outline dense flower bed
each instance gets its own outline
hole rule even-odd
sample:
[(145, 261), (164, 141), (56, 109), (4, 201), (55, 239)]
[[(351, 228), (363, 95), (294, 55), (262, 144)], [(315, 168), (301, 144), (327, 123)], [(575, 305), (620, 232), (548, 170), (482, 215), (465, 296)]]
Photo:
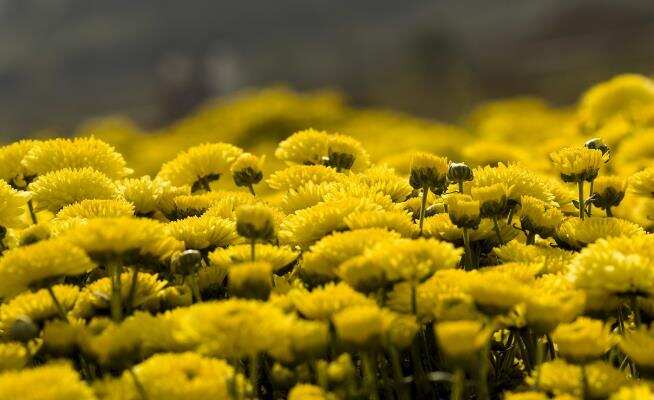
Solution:
[(411, 399), (654, 399), (654, 296), (654, 121), (654, 82), (643, 76), (623, 75), (589, 89), (574, 108), (558, 109), (536, 99), (514, 99), (481, 105), (455, 127), (386, 111), (350, 109), (333, 93), (296, 94), (282, 88), (248, 93), (207, 106), (191, 116), (156, 132), (145, 132), (120, 117), (85, 123), (74, 139), (24, 140), (0, 148), (0, 399)]

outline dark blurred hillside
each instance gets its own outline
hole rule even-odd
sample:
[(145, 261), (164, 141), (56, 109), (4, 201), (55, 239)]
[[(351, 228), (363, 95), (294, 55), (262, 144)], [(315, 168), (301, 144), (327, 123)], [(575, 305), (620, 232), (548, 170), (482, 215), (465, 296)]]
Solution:
[(330, 0), (225, 1), (207, 0), (0, 0), (0, 126), (7, 137), (42, 128), (69, 129), (85, 117), (113, 113), (126, 113), (151, 126), (161, 124), (187, 112), (204, 98), (228, 93), (240, 88), (286, 82), (301, 90), (326, 86), (342, 88), (356, 104), (386, 106), (445, 119), (455, 118), (480, 99), (533, 93), (558, 103), (572, 102), (587, 85), (620, 72), (651, 73), (654, 69), (654, 2), (646, 0), (599, 0), (501, 1), (467, 0), (456, 1)]

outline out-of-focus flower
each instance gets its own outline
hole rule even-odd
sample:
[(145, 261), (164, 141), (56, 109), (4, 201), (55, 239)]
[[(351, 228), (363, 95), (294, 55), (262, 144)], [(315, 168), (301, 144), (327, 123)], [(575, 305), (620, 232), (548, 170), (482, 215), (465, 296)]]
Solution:
[(573, 322), (559, 325), (552, 334), (552, 338), (557, 344), (559, 352), (561, 356), (573, 362), (584, 363), (597, 359), (607, 352), (616, 341), (610, 332), (610, 327), (606, 326), (603, 321), (581, 317)]

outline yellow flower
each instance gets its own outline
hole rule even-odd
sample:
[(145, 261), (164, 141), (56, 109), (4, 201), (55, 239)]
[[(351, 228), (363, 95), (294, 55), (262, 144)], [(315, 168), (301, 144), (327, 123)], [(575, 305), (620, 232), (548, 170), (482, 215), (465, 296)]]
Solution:
[(641, 196), (650, 197), (654, 197), (654, 167), (650, 167), (643, 170), (632, 175), (629, 181), (631, 186), (631, 190), (635, 193)]
[(263, 178), (263, 174), (261, 170), (266, 156), (260, 158), (249, 153), (242, 153), (232, 165), (230, 169), (236, 186), (250, 186), (259, 183)]
[(472, 367), (482, 350), (490, 339), (491, 330), (481, 322), (469, 320), (470, 321), (457, 321), (443, 322), (435, 324), (434, 328), (436, 339), (440, 349), (448, 361), (457, 366), (464, 367)]
[(409, 182), (414, 189), (418, 189), (431, 190), (434, 194), (441, 195), (447, 188), (448, 159), (444, 157), (440, 157), (424, 152), (416, 152), (411, 157), (411, 169)]
[[(280, 247), (269, 244), (257, 244), (256, 251), (256, 257), (257, 261), (264, 261), (270, 264), (275, 272), (286, 270), (289, 266), (293, 265), (295, 260), (299, 257), (299, 252), (293, 250), (287, 246)], [(220, 248), (215, 250), (209, 254), (209, 259), (212, 265), (221, 268), (226, 269), (232, 264), (249, 261), (251, 256), (251, 250), (250, 245), (233, 245), (226, 248)]]
[(470, 196), (462, 194), (454, 194), (447, 197), (446, 200), (447, 208), (449, 217), (453, 224), (460, 228), (477, 229), (481, 220), (480, 209), (480, 202), (473, 200)]
[(391, 197), (394, 202), (398, 202), (406, 200), (408, 196), (412, 193), (412, 188), (405, 178), (397, 174), (394, 169), (384, 165), (376, 165), (358, 174), (350, 174), (349, 179), (357, 181), (381, 192)]
[[(533, 371), (531, 376), (526, 379), (527, 383), (533, 387), (537, 386), (539, 390), (551, 393), (557, 396), (570, 395), (580, 398), (582, 394), (581, 369), (578, 365), (570, 364), (562, 359), (554, 359), (556, 360), (544, 362)], [(586, 365), (586, 372), (589, 392), (588, 397), (594, 399), (605, 398), (629, 382), (623, 372), (603, 361), (598, 361)]]
[(545, 393), (533, 391), (527, 392), (505, 392), (503, 400), (548, 400), (550, 399)]
[(58, 219), (79, 218), (117, 217), (126, 217), (134, 215), (134, 206), (122, 199), (116, 200), (86, 199), (63, 207), (56, 215)]
[(605, 160), (604, 156), (600, 150), (593, 149), (589, 149), (585, 147), (567, 147), (550, 154), (550, 158), (555, 168), (561, 176), (562, 180), (566, 182), (573, 182), (592, 181), (597, 177), (600, 168)]
[(598, 84), (589, 89), (582, 97), (579, 107), (579, 114), (582, 121), (591, 129), (599, 127), (606, 121), (616, 115), (622, 114), (629, 116), (640, 107), (654, 102), (654, 83), (648, 78), (642, 75), (630, 74), (626, 74), (616, 76), (609, 80)]
[(550, 203), (555, 199), (552, 187), (548, 180), (518, 164), (511, 164), (507, 165), (500, 163), (495, 167), (487, 166), (473, 169), (475, 179), (470, 182), (466, 182), (464, 192), (469, 194), (472, 187), (478, 187), (489, 186), (498, 183), (502, 183), (511, 189), (507, 196), (511, 203), (519, 203), (522, 195), (529, 195), (546, 202)]
[(16, 399), (29, 400), (96, 400), (93, 392), (80, 378), (77, 372), (67, 363), (58, 362), (20, 371), (11, 371), (0, 374), (0, 400), (12, 400)]
[(362, 305), (348, 307), (334, 314), (332, 319), (338, 338), (347, 344), (355, 347), (374, 348), (382, 345), (389, 326), (389, 311), (382, 309), (375, 305)]
[(312, 129), (307, 129), (293, 134), (286, 139), (280, 142), (275, 152), (275, 156), (281, 160), (298, 164), (313, 165), (322, 164), (323, 158), (326, 154), (328, 150), (328, 143), (330, 135), (326, 132)]
[(236, 228), (239, 235), (251, 240), (257, 240), (268, 241), (272, 240), (276, 237), (277, 229), (275, 221), (274, 211), (269, 207), (262, 204), (254, 204), (252, 205), (244, 205), (236, 209)]
[(552, 338), (557, 345), (561, 356), (573, 362), (578, 362), (585, 363), (592, 360), (600, 358), (604, 353), (608, 351), (615, 341), (610, 332), (610, 327), (600, 320), (593, 320), (585, 317), (581, 317), (573, 322), (559, 325), (552, 334)]
[(32, 140), (21, 140), (8, 145), (0, 147), (0, 178), (15, 187), (20, 188), (25, 188), (29, 182), (33, 177), (22, 163), (23, 159), (33, 146), (39, 142)]
[(306, 290), (294, 289), (289, 292), (290, 297), (298, 311), (301, 315), (309, 319), (326, 320), (330, 318), (336, 313), (345, 308), (351, 306), (367, 306), (376, 304), (373, 300), (353, 290), (351, 287), (344, 283), (335, 284), (329, 283), (323, 287), (317, 288), (308, 293)]
[[(25, 292), (18, 295), (0, 306), (0, 330), (5, 337), (13, 337), (16, 332), (12, 331), (17, 327), (17, 323), (25, 322), (38, 325), (48, 320), (59, 317), (59, 312), (51, 297), (45, 288), (35, 292)], [(54, 285), (52, 289), (65, 314), (72, 309), (78, 297), (79, 291), (77, 287), (70, 285)], [(36, 332), (38, 335), (38, 328)]]
[(115, 199), (119, 197), (119, 192), (114, 182), (102, 173), (87, 167), (88, 168), (74, 169), (67, 168), (47, 173), (39, 177), (27, 187), (32, 193), (38, 209), (47, 209), (55, 213), (65, 206), (74, 203), (87, 199)]
[(606, 297), (617, 295), (654, 293), (654, 255), (652, 251), (654, 244), (654, 237), (650, 235), (617, 237), (607, 239), (601, 239), (585, 248), (573, 260), (568, 270), (567, 277), (577, 288), (600, 294)]
[(504, 215), (508, 212), (507, 196), (510, 191), (506, 184), (501, 183), (497, 183), (489, 186), (473, 187), (471, 190), (472, 198), (480, 202), (480, 214), (482, 218), (498, 217)]
[(531, 196), (521, 196), (520, 221), (521, 227), (531, 233), (536, 234), (543, 238), (551, 237), (554, 233), (556, 228), (562, 221), (564, 217), (562, 212), (558, 208), (554, 207), (543, 201)]
[(209, 182), (219, 179), (221, 175), (229, 171), (231, 165), (242, 152), (241, 149), (230, 144), (224, 143), (205, 143), (191, 148), (178, 154), (176, 158), (164, 164), (159, 172), (158, 177), (171, 182), (174, 186), (182, 186), (187, 185), (192, 187), (192, 191), (203, 189), (208, 190)]
[(272, 286), (272, 266), (268, 263), (264, 261), (252, 262), (233, 265), (229, 268), (228, 278), (230, 294), (234, 297), (238, 297), (265, 300), (269, 297)]
[(611, 207), (617, 207), (624, 198), (627, 188), (627, 179), (617, 176), (599, 176), (594, 182), (593, 193), (591, 193), (591, 200), (592, 204), (606, 211), (609, 216), (611, 216)]
[(639, 368), (645, 369), (649, 372), (654, 371), (654, 327), (647, 328), (643, 327), (635, 331), (631, 331), (620, 339), (619, 344), (620, 349), (627, 355), (637, 364)]
[(10, 185), (0, 180), (0, 226), (7, 228), (16, 228), (24, 226), (26, 224), (21, 219), (26, 209), (26, 204), (30, 197), (29, 193), (14, 190)]
[(288, 398), (290, 400), (332, 400), (336, 399), (336, 397), (326, 392), (320, 387), (309, 384), (298, 384), (293, 387), (289, 393)]
[(383, 207), (364, 198), (346, 197), (338, 200), (326, 201), (305, 209), (297, 211), (286, 218), (283, 222), (280, 228), (280, 240), (284, 243), (294, 245), (298, 245), (306, 248), (324, 236), (332, 232), (342, 230), (346, 228), (344, 219), (352, 213), (367, 211), (381, 210)]
[(597, 241), (601, 239), (624, 236), (640, 236), (645, 234), (645, 231), (638, 225), (629, 221), (616, 218), (590, 217), (583, 220), (577, 217), (571, 217), (564, 220), (556, 229), (554, 237), (558, 244), (564, 248), (579, 249)]
[(550, 333), (559, 323), (567, 323), (571, 322), (584, 311), (586, 297), (583, 291), (575, 290), (565, 278), (559, 275), (548, 274), (537, 280), (531, 285), (531, 295), (525, 297), (526, 315), (527, 324), (538, 333)]
[(638, 385), (625, 386), (621, 388), (616, 392), (612, 394), (609, 400), (654, 400), (654, 389), (653, 391), (647, 383), (637, 384)]
[(316, 205), (324, 200), (326, 194), (334, 190), (335, 183), (331, 182), (325, 182), (317, 184), (316, 184), (311, 181), (296, 188), (292, 188), (282, 195), (280, 206), (285, 212), (290, 213)]
[(361, 229), (349, 232), (336, 232), (330, 235), (326, 235), (312, 246), (310, 247), (309, 251), (304, 253), (301, 263), (301, 271), (313, 279), (324, 280), (330, 280), (336, 277), (336, 270), (342, 262), (354, 257), (363, 253), (366, 248), (393, 239), (400, 238), (397, 233), (377, 228), (370, 228), (368, 229)]
[(158, 209), (160, 197), (163, 195), (164, 187), (168, 182), (156, 179), (152, 179), (148, 176), (143, 176), (139, 178), (128, 178), (117, 182), (120, 193), (125, 200), (133, 204), (137, 215), (151, 215)]
[(172, 222), (168, 223), (166, 226), (171, 236), (176, 239), (185, 243), (186, 249), (205, 250), (212, 250), (218, 247), (226, 247), (236, 242), (237, 238), (236, 230), (236, 226), (234, 222), (223, 218), (202, 216), (203, 217), (190, 217)]
[[(245, 379), (241, 374), (237, 374), (232, 367), (224, 360), (209, 358), (190, 352), (178, 354), (158, 354), (135, 366), (133, 370), (149, 399), (191, 400), (211, 398), (216, 399), (226, 399), (230, 397), (230, 386), (235, 378), (237, 391), (242, 394), (246, 389)], [(129, 382), (133, 385), (132, 377), (125, 373), (122, 380)], [(133, 392), (138, 398), (138, 392), (133, 388)]]
[(120, 218), (97, 218), (91, 220), (86, 224), (65, 232), (62, 237), (82, 248), (92, 257), (104, 260), (108, 258), (121, 257), (130, 252), (138, 251), (138, 254), (144, 257), (151, 257), (157, 260), (168, 260), (176, 253), (184, 249), (184, 244), (168, 235), (165, 224), (152, 220), (147, 219), (122, 217)]
[(52, 239), (38, 242), (34, 244), (8, 250), (0, 260), (0, 297), (10, 297), (30, 288), (38, 288), (47, 286), (59, 277), (80, 275), (94, 268), (94, 264), (81, 248), (62, 240)]
[(407, 238), (411, 238), (417, 234), (417, 227), (413, 222), (410, 215), (403, 211), (367, 211), (349, 214), (344, 220), (345, 224), (352, 230), (372, 228), (381, 228), (396, 232)]
[(501, 271), (490, 271), (483, 273), (470, 275), (465, 288), (464, 292), (472, 296), (479, 309), (485, 313), (490, 315), (503, 314), (507, 313), (517, 306), (523, 303), (526, 297), (530, 296), (529, 289), (525, 283), (508, 273), (505, 273)]
[(270, 176), (266, 181), (269, 186), (273, 189), (286, 191), (293, 189), (297, 189), (301, 186), (309, 183), (318, 184), (329, 182), (336, 182), (343, 179), (343, 175), (337, 172), (335, 169), (320, 165), (293, 165), (285, 169), (277, 171)]
[(77, 169), (90, 168), (100, 172), (109, 177), (115, 179), (121, 178), (132, 173), (132, 169), (126, 168), (126, 163), (121, 154), (117, 153), (111, 145), (92, 137), (81, 137), (72, 139), (55, 139), (38, 142), (32, 146), (21, 162), (31, 175), (44, 175), (51, 172), (63, 169)]
[(6, 343), (0, 343), (0, 372), (11, 370), (18, 370), (23, 368), (27, 365), (28, 357), (26, 349), (24, 345), (16, 342), (8, 342)]

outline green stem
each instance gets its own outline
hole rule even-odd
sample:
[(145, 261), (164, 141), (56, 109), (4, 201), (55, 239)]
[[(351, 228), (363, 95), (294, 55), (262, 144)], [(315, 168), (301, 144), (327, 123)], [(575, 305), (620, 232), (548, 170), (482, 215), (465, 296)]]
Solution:
[(61, 304), (58, 300), (52, 288), (53, 287), (48, 285), (47, 290), (56, 308), (60, 318), (64, 321), (68, 321), (66, 313), (63, 308)]
[(361, 354), (362, 358), (364, 373), (364, 383), (368, 397), (366, 398), (373, 400), (378, 400), (379, 396), (377, 386), (376, 371), (376, 367), (373, 355), (369, 352), (366, 351)]
[(396, 390), (399, 400), (408, 400), (409, 396), (404, 383), (404, 375), (402, 369), (399, 352), (396, 347), (391, 345), (390, 350), (391, 361)]
[(123, 316), (122, 309), (122, 292), (121, 271), (122, 267), (120, 263), (115, 261), (111, 261), (108, 266), (108, 271), (111, 275), (111, 284), (112, 282), (111, 293), (110, 306), (112, 319), (116, 322), (120, 322)]
[(607, 218), (608, 217), (613, 217), (613, 214), (610, 206), (607, 206), (606, 211)]
[(255, 253), (256, 239), (252, 238), (251, 241), (251, 261), (255, 262)]
[(556, 354), (555, 350), (554, 343), (549, 333), (546, 335), (548, 350), (549, 355), (551, 360), (553, 360), (556, 358)]
[(642, 323), (642, 319), (639, 307), (638, 305), (638, 301), (637, 296), (630, 296), (630, 307), (634, 317), (634, 323), (637, 330), (640, 327)]
[(490, 337), (486, 342), (486, 343), (481, 352), (480, 357), (480, 367), (478, 373), (478, 400), (490, 400), (488, 385), (489, 362), (490, 342)]
[(425, 212), (428, 193), (428, 187), (423, 187), (423, 189), (420, 212), (419, 223), (419, 232), (420, 236), (423, 236), (423, 227)]
[(126, 302), (126, 313), (129, 314), (132, 312), (134, 306), (133, 302), (136, 294), (136, 290), (138, 285), (138, 280), (139, 268), (135, 266), (132, 273), (130, 287), (128, 295)]
[(581, 379), (582, 395), (582, 399), (584, 400), (588, 400), (590, 397), (589, 385), (588, 383), (586, 366), (585, 364), (581, 364), (580, 369), (581, 367)]
[(147, 393), (144, 387), (137, 376), (134, 372), (132, 368), (128, 368), (127, 370), (130, 375), (131, 376), (135, 386), (137, 389), (142, 400), (147, 400), (148, 398)]
[(491, 219), (493, 219), (493, 228), (499, 245), (502, 245), (503, 243), (501, 232), (498, 224), (498, 220), (496, 216), (495, 216)]
[(36, 214), (34, 210), (32, 199), (29, 199), (27, 203), (28, 208), (31, 220), (33, 224), (37, 224), (38, 222), (38, 220)]
[(536, 363), (535, 370), (535, 388), (538, 390), (540, 383), (540, 377), (541, 365), (543, 360), (544, 352), (544, 343), (538, 343), (538, 340), (536, 340), (536, 360), (535, 365)]
[(461, 179), (461, 181), (458, 181), (458, 187), (459, 193), (463, 194), (464, 188), (464, 183)]
[(529, 232), (527, 232), (526, 239), (526, 243), (527, 245), (531, 245), (535, 244), (535, 233)]
[(516, 207), (514, 206), (510, 208), (509, 213), (507, 217), (507, 225), (509, 225), (510, 226), (512, 222), (515, 210)]
[(459, 368), (457, 368), (452, 377), (451, 400), (463, 400), (463, 395), (464, 390), (465, 376), (463, 370)]
[(464, 266), (465, 268), (463, 269), (471, 269), (473, 266), (473, 259), (471, 247), (470, 242), (469, 233), (467, 228), (463, 228), (463, 238), (465, 250)]
[(256, 194), (254, 188), (252, 184), (249, 184), (248, 187), (250, 193), (254, 196), (256, 196)]
[(254, 397), (257, 398), (259, 397), (259, 366), (258, 357), (256, 354), (249, 357), (249, 376), (253, 391)]
[(194, 272), (188, 276), (189, 282), (189, 286), (190, 286), (193, 297), (196, 303), (201, 302), (202, 302), (202, 298), (198, 282), (197, 276)]
[(585, 209), (584, 190), (584, 182), (585, 181), (582, 180), (578, 181), (578, 187), (579, 207), (579, 216), (582, 221), (585, 217), (585, 212), (584, 207)]
[[(589, 196), (591, 196), (593, 195), (594, 185), (594, 180), (591, 180), (589, 184)], [(590, 217), (592, 214), (592, 203), (589, 202), (588, 206), (588, 210), (587, 215)]]

